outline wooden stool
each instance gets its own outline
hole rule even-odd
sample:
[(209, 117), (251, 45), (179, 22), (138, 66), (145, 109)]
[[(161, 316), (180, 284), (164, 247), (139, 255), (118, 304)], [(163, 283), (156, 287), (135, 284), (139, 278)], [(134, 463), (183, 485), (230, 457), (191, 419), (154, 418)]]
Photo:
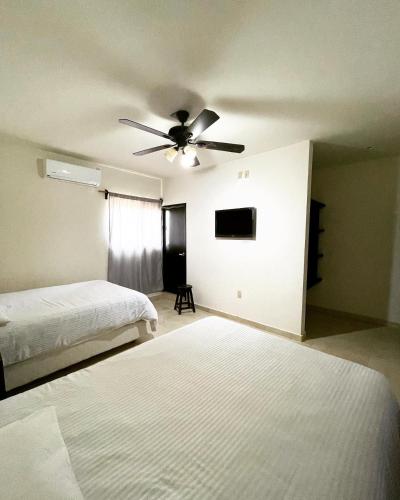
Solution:
[(179, 315), (181, 314), (182, 310), (186, 310), (190, 309), (195, 313), (195, 308), (192, 291), (192, 285), (185, 284), (187, 285), (182, 285), (177, 287), (177, 292), (174, 309), (177, 310)]

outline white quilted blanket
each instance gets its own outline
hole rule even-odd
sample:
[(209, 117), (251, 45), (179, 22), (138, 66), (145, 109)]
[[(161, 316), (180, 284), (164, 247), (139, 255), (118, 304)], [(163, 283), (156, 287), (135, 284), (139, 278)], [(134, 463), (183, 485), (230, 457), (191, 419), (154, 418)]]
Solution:
[(375, 371), (224, 319), (210, 317), (136, 347), (86, 369), (0, 403), (0, 425), (7, 424), (49, 404), (56, 407), (60, 429), (69, 452), (73, 469), (85, 499), (186, 499), (357, 500), (399, 500), (399, 408), (389, 389), (386, 379)]
[(142, 320), (157, 320), (157, 313), (152, 303), (144, 294), (104, 281), (93, 281), (8, 293), (0, 294), (0, 309), (5, 312), (10, 322), (0, 328), (0, 350), (5, 366), (24, 360), (49, 351), (76, 344), (104, 331), (115, 329)]

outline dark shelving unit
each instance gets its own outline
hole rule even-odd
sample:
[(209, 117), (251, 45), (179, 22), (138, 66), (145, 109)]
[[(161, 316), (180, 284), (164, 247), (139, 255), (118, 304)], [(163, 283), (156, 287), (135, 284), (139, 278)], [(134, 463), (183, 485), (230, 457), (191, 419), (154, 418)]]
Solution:
[(309, 236), (308, 262), (307, 285), (308, 290), (323, 280), (319, 275), (318, 268), (319, 259), (323, 258), (323, 253), (320, 252), (319, 247), (319, 235), (325, 231), (325, 229), (320, 227), (320, 212), (326, 205), (323, 203), (312, 199), (310, 207)]

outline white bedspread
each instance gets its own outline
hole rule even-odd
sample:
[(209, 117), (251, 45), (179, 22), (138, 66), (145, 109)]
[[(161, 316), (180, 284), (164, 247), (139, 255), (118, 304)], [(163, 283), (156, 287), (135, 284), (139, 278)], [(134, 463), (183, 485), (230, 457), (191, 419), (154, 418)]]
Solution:
[(5, 366), (24, 360), (49, 351), (81, 342), (96, 334), (121, 327), (142, 320), (157, 320), (157, 313), (152, 303), (144, 294), (104, 281), (98, 280), (86, 282), (0, 294), (0, 308), (5, 311), (10, 322), (0, 328), (0, 350)]
[(0, 425), (4, 425), (46, 405), (54, 405), (57, 410), (59, 425), (70, 455), (72, 466), (85, 499), (185, 499), (358, 500), (399, 500), (399, 408), (383, 376), (367, 368), (220, 318), (207, 318), (169, 334), (148, 342), (88, 368), (0, 403)]
[(46, 407), (23, 419), (0, 428), (0, 449), (3, 456), (8, 458), (2, 462), (0, 469), (0, 498), (10, 500), (84, 500), (71, 467), (69, 456), (58, 425), (56, 413), (53, 407)]

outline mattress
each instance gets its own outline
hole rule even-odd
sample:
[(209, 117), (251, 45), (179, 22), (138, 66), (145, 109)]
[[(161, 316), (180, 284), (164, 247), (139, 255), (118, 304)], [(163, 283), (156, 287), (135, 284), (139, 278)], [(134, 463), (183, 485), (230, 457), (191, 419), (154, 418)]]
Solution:
[(308, 348), (225, 319), (210, 317), (148, 342), (95, 365), (4, 401), (0, 403), (0, 425), (5, 425), (46, 406), (55, 406), (59, 425), (80, 487), (86, 499), (241, 499), (364, 500), (377, 499), (394, 500), (399, 498), (399, 408), (384, 377), (373, 370)]
[(68, 346), (74, 345), (102, 332), (118, 328), (142, 320), (157, 321), (157, 313), (152, 303), (144, 294), (105, 281), (97, 280), (86, 282), (0, 294), (0, 309), (5, 312), (10, 322), (0, 328), (0, 351), (2, 355), (4, 366), (23, 361), (38, 355)]

